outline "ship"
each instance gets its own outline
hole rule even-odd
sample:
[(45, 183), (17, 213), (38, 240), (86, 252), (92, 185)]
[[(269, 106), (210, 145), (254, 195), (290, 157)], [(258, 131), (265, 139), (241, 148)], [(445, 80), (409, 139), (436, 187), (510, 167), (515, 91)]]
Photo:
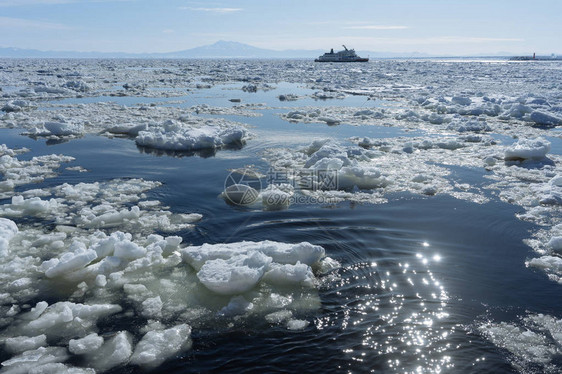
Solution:
[(344, 50), (336, 52), (332, 49), (328, 52), (323, 55), (318, 57), (314, 62), (367, 62), (370, 60), (367, 58), (362, 58), (357, 55), (354, 49), (349, 49), (343, 44)]

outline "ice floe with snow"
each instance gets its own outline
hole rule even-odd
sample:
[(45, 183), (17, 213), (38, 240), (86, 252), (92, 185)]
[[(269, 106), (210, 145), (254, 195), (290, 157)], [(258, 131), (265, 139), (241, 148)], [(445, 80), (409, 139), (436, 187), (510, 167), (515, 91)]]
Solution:
[(135, 140), (138, 145), (157, 149), (177, 151), (189, 151), (205, 149), (214, 149), (230, 145), (240, 145), (248, 138), (248, 132), (243, 128), (239, 126), (215, 126), (210, 119), (205, 125), (198, 127), (188, 126), (183, 123), (169, 120), (158, 126), (152, 126), (145, 130), (139, 132)]
[[(152, 235), (134, 240), (130, 234), (115, 232), (108, 236), (97, 231), (72, 238), (72, 243), (62, 254), (26, 267), (25, 272), (35, 272), (36, 282), (47, 282), (43, 290), (62, 286), (68, 295), (83, 302), (60, 301), (50, 305), (46, 302), (39, 302), (33, 309), (14, 314), (4, 335), (12, 352), (26, 354), (38, 349), (55, 349), (54, 345), (46, 347), (46, 342), (56, 341), (67, 345), (71, 354), (83, 356), (87, 365), (101, 372), (126, 363), (150, 367), (158, 366), (167, 358), (189, 348), (191, 327), (202, 323), (206, 320), (262, 317), (266, 323), (273, 320), (265, 315), (284, 310), (298, 313), (319, 306), (315, 292), (321, 272), (330, 271), (338, 264), (326, 256), (322, 247), (306, 243), (291, 244), (266, 241), (180, 247), (181, 238)], [(150, 322), (147, 326), (148, 330), (135, 347), (131, 334), (125, 331), (117, 332), (110, 339), (101, 337), (99, 322), (106, 317), (120, 313), (124, 310), (120, 303), (124, 298), (134, 306), (135, 314), (150, 321), (159, 320), (163, 323)], [(309, 321), (286, 318), (287, 329), (304, 329)], [(1, 232), (9, 244), (13, 240), (14, 224), (7, 222), (7, 233)], [(25, 229), (20, 231), (30, 246), (34, 232)], [(35, 239), (36, 246), (48, 244), (49, 238)], [(64, 246), (48, 247), (50, 252), (65, 250)], [(25, 251), (12, 251), (12, 258), (18, 254), (24, 255)], [(65, 362), (68, 358), (68, 353), (55, 362)], [(17, 365), (15, 356), (6, 365)], [(207, 297), (200, 298), (202, 293), (208, 293)], [(58, 240), (65, 239), (63, 234)]]
[[(472, 167), (482, 167), (482, 160), (474, 153), (489, 149), (494, 142), (489, 138), (480, 136), (463, 138), (423, 138), (363, 139), (355, 138), (351, 140), (359, 145), (346, 145), (329, 139), (317, 140), (308, 146), (297, 150), (279, 149), (270, 149), (265, 155), (273, 170), (282, 172), (292, 178), (291, 183), (299, 192), (316, 196), (330, 196), (336, 200), (347, 199), (360, 201), (383, 202), (386, 194), (405, 191), (429, 195), (440, 193), (447, 193), (457, 197), (483, 202), (487, 199), (478, 196), (478, 189), (470, 192), (465, 188), (459, 189), (448, 180), (449, 170), (437, 163), (450, 164), (452, 154), (463, 160), (462, 165)], [(262, 194), (266, 197), (274, 192), (265, 190)]]
[(157, 230), (169, 232), (190, 228), (193, 223), (202, 218), (200, 214), (192, 214), (172, 213), (164, 208), (158, 201), (146, 200), (145, 192), (160, 186), (159, 182), (147, 181), (140, 179), (131, 179), (123, 180), (119, 179), (105, 182), (81, 183), (75, 185), (65, 184), (54, 187), (37, 190), (31, 190), (12, 197), (11, 203), (0, 206), (0, 215), (7, 217), (31, 217), (48, 218), (60, 225), (70, 225), (84, 229), (110, 229), (118, 227), (134, 232)]
[(67, 163), (73, 161), (74, 157), (53, 154), (33, 157), (29, 160), (20, 160), (17, 155), (30, 151), (24, 148), (20, 149), (10, 149), (4, 144), (0, 144), (0, 173), (3, 177), (0, 181), (0, 198), (7, 198), (14, 195), (14, 188), (24, 185), (41, 182), (45, 179), (54, 177), (58, 174), (54, 171), (61, 167), (61, 163)]
[[(232, 115), (250, 117), (259, 117), (263, 114), (257, 111), (260, 110), (267, 109), (267, 105), (263, 104), (245, 103), (247, 104), (240, 104), (229, 107), (211, 106), (206, 104), (202, 104), (195, 106), (191, 107), (190, 110), (197, 114), (226, 115)], [(240, 100), (238, 99), (230, 99), (231, 102), (240, 102), (238, 101), (232, 101), (235, 100)]]
[(500, 348), (508, 351), (511, 355), (510, 361), (512, 361), (515, 367), (525, 370), (539, 369), (545, 372), (556, 372), (556, 367), (553, 361), (555, 357), (561, 354), (560, 344), (562, 343), (562, 320), (557, 319), (553, 316), (541, 314), (529, 314), (519, 322), (488, 322), (477, 326), (478, 331), (495, 345)]

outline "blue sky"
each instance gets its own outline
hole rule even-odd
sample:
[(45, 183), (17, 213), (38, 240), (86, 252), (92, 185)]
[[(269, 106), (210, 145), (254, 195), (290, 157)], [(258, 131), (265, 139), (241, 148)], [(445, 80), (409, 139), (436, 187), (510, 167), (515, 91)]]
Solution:
[(213, 43), (219, 40), (231, 40), (271, 49), (327, 49), (345, 44), (358, 50), (401, 52), (419, 52), (444, 55), (464, 55), (503, 52), (526, 55), (535, 52), (541, 54), (562, 53), (562, 0), (432, 0), (428, 1), (418, 0), (337, 0), (233, 0), (229, 1), (129, 0), (0, 0), (0, 46), (52, 50), (147, 52), (163, 52), (180, 50)]

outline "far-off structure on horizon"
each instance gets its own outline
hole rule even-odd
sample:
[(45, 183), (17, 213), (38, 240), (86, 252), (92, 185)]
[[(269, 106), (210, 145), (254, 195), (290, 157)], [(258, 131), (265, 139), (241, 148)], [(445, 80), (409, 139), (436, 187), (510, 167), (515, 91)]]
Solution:
[(547, 61), (558, 60), (562, 60), (562, 57), (560, 56), (555, 55), (554, 53), (549, 56), (536, 56), (536, 55), (535, 51), (532, 56), (516, 56), (511, 58), (510, 60), (521, 61), (532, 61), (530, 60), (537, 61)]

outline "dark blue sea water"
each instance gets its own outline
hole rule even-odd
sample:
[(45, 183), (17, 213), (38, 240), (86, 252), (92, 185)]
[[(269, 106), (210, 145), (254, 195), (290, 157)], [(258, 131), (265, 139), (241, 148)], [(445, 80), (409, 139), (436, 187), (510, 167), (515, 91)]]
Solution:
[[(436, 371), (448, 369), (452, 372), (514, 372), (508, 353), (497, 348), (474, 331), (475, 323), (489, 319), (511, 321), (528, 312), (562, 317), (562, 301), (559, 287), (542, 273), (525, 267), (525, 259), (532, 256), (532, 250), (522, 242), (535, 227), (516, 218), (520, 208), (502, 202), (491, 194), (489, 204), (476, 204), (442, 195), (423, 197), (406, 194), (388, 196), (390, 202), (378, 205), (343, 202), (334, 205), (296, 204), (283, 211), (264, 211), (228, 205), (219, 197), (230, 169), (252, 164), (265, 171), (268, 167), (259, 155), (266, 147), (306, 145), (315, 137), (348, 138), (352, 136), (385, 137), (420, 135), (389, 127), (287, 123), (276, 116), (276, 109), (262, 111), (263, 117), (230, 117), (251, 125), (256, 137), (240, 149), (189, 155), (157, 153), (139, 149), (131, 139), (90, 136), (56, 144), (20, 136), (20, 130), (0, 130), (0, 139), (10, 147), (28, 147), (33, 151), (20, 157), (57, 153), (74, 156), (76, 161), (66, 166), (80, 165), (89, 170), (87, 174), (61, 170), (60, 175), (35, 187), (53, 186), (63, 183), (91, 182), (127, 177), (137, 177), (164, 182), (163, 186), (148, 193), (178, 213), (200, 212), (204, 217), (195, 229), (179, 233), (187, 244), (269, 240), (288, 242), (308, 241), (325, 247), (328, 255), (342, 263), (337, 278), (320, 286), (321, 307), (302, 317), (315, 322), (303, 331), (288, 331), (283, 326), (264, 329), (250, 320), (242, 327), (194, 329), (193, 348), (154, 371), (170, 373), (213, 372), (341, 372)], [(230, 97), (241, 97), (243, 101), (283, 106), (294, 105), (275, 99), (281, 93), (299, 93), (295, 86), (281, 84), (277, 90), (255, 94), (215, 87), (188, 95), (186, 107), (200, 103), (226, 106)], [(483, 178), (484, 170), (454, 168), (455, 178), (476, 183)], [(357, 95), (341, 101), (330, 101), (326, 105), (376, 106), (384, 105)], [(151, 101), (147, 99), (102, 97), (97, 99), (132, 105)], [(91, 102), (94, 98), (62, 100), (69, 103)], [(298, 106), (323, 104), (309, 99), (311, 103), (295, 102)], [(141, 369), (127, 368), (125, 372), (135, 372)]]

